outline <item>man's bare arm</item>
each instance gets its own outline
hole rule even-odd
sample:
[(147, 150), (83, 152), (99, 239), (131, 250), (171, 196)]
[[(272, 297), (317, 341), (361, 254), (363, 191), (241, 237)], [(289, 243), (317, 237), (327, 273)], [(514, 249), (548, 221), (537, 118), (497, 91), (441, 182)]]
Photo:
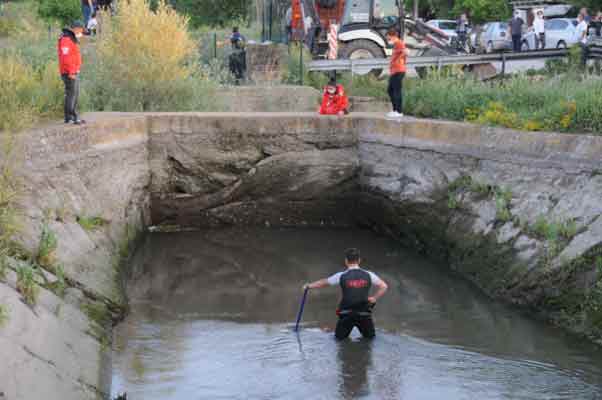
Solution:
[(384, 295), (388, 288), (388, 286), (384, 280), (382, 280), (376, 285), (377, 289), (376, 293), (372, 296), (367, 299), (371, 303), (376, 303), (377, 300)]
[(320, 279), (320, 280), (310, 283), (304, 285), (303, 288), (304, 289), (314, 289), (321, 288), (325, 287), (330, 286), (327, 279)]

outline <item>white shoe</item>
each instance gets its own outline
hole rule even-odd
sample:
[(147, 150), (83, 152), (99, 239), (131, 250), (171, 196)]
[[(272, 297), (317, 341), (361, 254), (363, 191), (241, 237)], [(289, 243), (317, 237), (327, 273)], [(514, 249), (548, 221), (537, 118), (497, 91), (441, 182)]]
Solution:
[(395, 111), (388, 112), (385, 116), (386, 119), (395, 120), (399, 119), (399, 118), (403, 117), (403, 114), (399, 113)]

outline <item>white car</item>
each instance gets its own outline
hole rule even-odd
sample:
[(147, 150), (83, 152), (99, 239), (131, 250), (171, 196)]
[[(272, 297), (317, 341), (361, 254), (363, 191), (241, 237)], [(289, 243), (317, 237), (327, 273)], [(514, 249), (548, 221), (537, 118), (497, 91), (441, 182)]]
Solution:
[(457, 31), (456, 33), (457, 26), (457, 22), (454, 20), (428, 20), (427, 24), (442, 31), (451, 38), (457, 36)]
[[(545, 21), (545, 49), (562, 48), (566, 48), (578, 42), (576, 30), (577, 21), (575, 19), (565, 18), (554, 18)], [(535, 50), (535, 34), (533, 31), (529, 31), (523, 36), (522, 45), (522, 50)]]

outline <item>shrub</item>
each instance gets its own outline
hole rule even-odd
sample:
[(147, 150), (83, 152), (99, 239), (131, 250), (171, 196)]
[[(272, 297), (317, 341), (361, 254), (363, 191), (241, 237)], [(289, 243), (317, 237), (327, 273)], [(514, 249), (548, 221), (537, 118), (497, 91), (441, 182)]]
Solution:
[(11, 53), (0, 59), (0, 100), (0, 131), (7, 130), (15, 131), (23, 129), (43, 118), (57, 115), (60, 111), (63, 94), (59, 74), (58, 76), (56, 62), (50, 62), (37, 69), (33, 67), (18, 54)]
[(193, 62), (194, 45), (187, 30), (188, 19), (180, 15), (164, 2), (159, 2), (155, 11), (151, 10), (148, 0), (131, 0), (120, 4), (120, 12), (115, 18), (106, 20), (104, 33), (98, 45), (98, 55), (95, 68), (91, 75), (93, 81), (88, 95), (92, 97), (89, 102), (99, 110), (111, 109), (124, 111), (173, 110), (182, 108), (182, 103), (187, 103), (194, 94), (191, 87), (196, 79), (200, 78)]
[(38, 0), (38, 15), (43, 19), (50, 22), (57, 21), (63, 25), (67, 25), (77, 19), (82, 19), (82, 12), (80, 4), (81, 4), (80, 0)]

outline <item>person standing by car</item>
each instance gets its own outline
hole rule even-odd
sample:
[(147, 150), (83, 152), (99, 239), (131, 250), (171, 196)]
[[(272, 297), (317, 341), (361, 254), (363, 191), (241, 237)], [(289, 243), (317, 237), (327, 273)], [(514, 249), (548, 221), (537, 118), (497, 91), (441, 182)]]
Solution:
[(597, 37), (601, 37), (602, 33), (602, 11), (598, 11), (597, 16), (593, 17), (588, 26), (589, 30), (588, 31), (588, 35), (592, 35)]
[(77, 112), (77, 107), (79, 92), (79, 75), (82, 62), (78, 39), (82, 37), (84, 33), (84, 24), (80, 21), (76, 21), (71, 24), (70, 28), (64, 28), (58, 42), (57, 47), (60, 73), (65, 86), (64, 107), (64, 122), (79, 125), (84, 123), (85, 121), (79, 119)]
[(584, 7), (580, 9), (579, 14), (583, 16), (583, 18), (587, 25), (588, 24), (589, 24), (591, 20), (591, 17), (587, 8), (585, 7)]
[(588, 54), (587, 39), (588, 25), (583, 14), (579, 14), (577, 17), (577, 24), (575, 33), (577, 37), (579, 45), (581, 49), (581, 65), (584, 69), (586, 67)]
[(465, 49), (466, 45), (468, 29), (468, 19), (466, 13), (462, 13), (459, 17), (456, 22), (456, 31), (459, 45), (460, 49)]
[(539, 10), (536, 15), (533, 22), (533, 30), (535, 34), (535, 48), (536, 50), (540, 48), (545, 50), (545, 22), (544, 18), (543, 11)]
[(521, 50), (522, 29), (524, 22), (520, 16), (520, 11), (516, 10), (513, 17), (509, 22), (512, 40), (513, 50), (515, 52), (520, 52)]

